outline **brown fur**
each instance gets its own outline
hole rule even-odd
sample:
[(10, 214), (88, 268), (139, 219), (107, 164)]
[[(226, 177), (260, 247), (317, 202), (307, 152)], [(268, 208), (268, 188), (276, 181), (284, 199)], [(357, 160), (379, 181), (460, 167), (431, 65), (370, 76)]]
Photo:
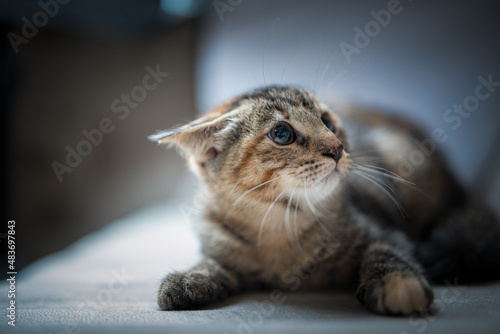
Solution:
[[(190, 271), (168, 275), (162, 283), (158, 295), (159, 307), (167, 310), (196, 308), (221, 299), (239, 290), (263, 286), (291, 290), (349, 286), (356, 287), (358, 300), (377, 313), (406, 315), (426, 310), (434, 299), (424, 274), (424, 270), (438, 266), (432, 279), (439, 280), (456, 271), (444, 269), (442, 262), (428, 253), (451, 252), (452, 248), (442, 242), (442, 235), (447, 233), (450, 217), (470, 207), (468, 197), (447, 170), (437, 152), (428, 156), (405, 181), (393, 173), (398, 167), (398, 161), (417, 149), (415, 141), (425, 139), (421, 132), (406, 121), (379, 114), (346, 109), (342, 113), (352, 116), (343, 120), (305, 90), (288, 87), (268, 87), (239, 97), (211, 111), (196, 121), (171, 131), (161, 132), (151, 137), (159, 143), (176, 145), (188, 159), (190, 167), (202, 179), (204, 212), (198, 225), (205, 259)], [(274, 127), (284, 122), (292, 127), (295, 139), (291, 144), (281, 145), (273, 139)], [(479, 220), (471, 213), (471, 219), (481, 226), (485, 220), (494, 233), (500, 234), (498, 224), (492, 219)], [(482, 248), (470, 242), (471, 253), (484, 252), (491, 248), (490, 244)], [(497, 276), (499, 265), (493, 263), (490, 272)], [(424, 269), (416, 257), (429, 266)], [(334, 132), (330, 131), (327, 122), (331, 122)], [(372, 157), (362, 152), (373, 152)]]

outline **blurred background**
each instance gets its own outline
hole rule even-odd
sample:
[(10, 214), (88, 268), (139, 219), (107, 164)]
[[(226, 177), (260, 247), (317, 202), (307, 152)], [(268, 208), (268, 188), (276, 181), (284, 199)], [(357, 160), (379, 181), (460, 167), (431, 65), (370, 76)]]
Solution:
[(16, 219), (17, 265), (21, 268), (41, 257), (64, 248), (80, 238), (115, 220), (141, 208), (177, 196), (173, 190), (186, 185), (184, 161), (173, 151), (166, 151), (147, 141), (146, 136), (156, 131), (189, 121), (197, 115), (235, 95), (269, 84), (292, 84), (310, 89), (326, 100), (340, 98), (380, 108), (412, 118), (430, 132), (441, 128), (448, 138), (438, 145), (463, 183), (498, 212), (500, 205), (500, 26), (498, 6), (492, 1), (371, 1), (157, 0), (39, 0), (1, 0), (0, 5), (1, 56), (0, 67), (1, 165), (2, 263), (6, 263), (4, 243), (7, 220)]

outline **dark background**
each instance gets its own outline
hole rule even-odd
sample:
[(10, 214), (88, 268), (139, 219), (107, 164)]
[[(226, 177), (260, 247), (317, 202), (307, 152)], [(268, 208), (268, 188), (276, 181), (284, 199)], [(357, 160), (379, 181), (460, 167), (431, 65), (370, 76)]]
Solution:
[[(0, 31), (2, 36), (0, 70), (1, 108), (1, 186), (2, 238), (9, 219), (16, 219), (17, 265), (19, 269), (41, 257), (63, 248), (85, 235), (144, 206), (170, 198), (185, 172), (184, 164), (174, 151), (161, 150), (145, 138), (156, 130), (183, 123), (226, 99), (250, 89), (273, 83), (294, 84), (311, 89), (327, 100), (339, 95), (359, 103), (385, 108), (413, 119), (429, 131), (441, 127), (450, 138), (440, 146), (452, 168), (464, 184), (496, 210), (500, 204), (499, 118), (500, 87), (455, 131), (443, 119), (444, 112), (473, 93), (480, 75), (500, 82), (500, 24), (498, 7), (491, 1), (401, 1), (402, 10), (348, 63), (339, 48), (341, 42), (353, 44), (354, 27), (362, 27), (374, 19), (370, 12), (387, 9), (388, 1), (267, 1), (260, 0), (182, 1), (129, 0), (93, 1), (74, 0), (59, 6), (57, 13), (16, 51), (8, 37), (14, 33), (22, 37), (25, 16), (30, 23), (42, 8), (38, 1), (0, 1)], [(81, 131), (96, 129), (103, 118), (111, 119), (115, 127), (71, 173), (65, 173), (60, 183), (52, 167), (54, 161), (65, 163), (67, 145), (74, 148), (85, 138)], [(157, 67), (170, 74), (122, 121), (111, 109), (111, 102), (141, 85), (149, 67)]]

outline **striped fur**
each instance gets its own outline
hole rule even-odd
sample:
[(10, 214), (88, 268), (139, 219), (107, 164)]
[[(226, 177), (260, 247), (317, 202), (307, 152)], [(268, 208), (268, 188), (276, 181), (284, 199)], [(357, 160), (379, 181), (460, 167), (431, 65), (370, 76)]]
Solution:
[[(174, 130), (157, 133), (151, 139), (161, 144), (176, 145), (188, 160), (190, 167), (202, 181), (202, 201), (204, 209), (197, 225), (205, 259), (193, 269), (168, 275), (159, 287), (158, 302), (160, 308), (168, 310), (197, 308), (222, 299), (235, 292), (258, 287), (270, 287), (290, 291), (336, 287), (356, 288), (359, 301), (373, 311), (382, 314), (406, 315), (427, 310), (434, 299), (427, 279), (438, 281), (459, 274), (458, 279), (499, 278), (499, 248), (496, 241), (500, 235), (499, 223), (478, 204), (474, 204), (448, 171), (438, 153), (432, 151), (404, 180), (392, 172), (398, 170), (400, 161), (419, 148), (417, 142), (425, 139), (424, 135), (407, 121), (379, 114), (346, 107), (332, 111), (305, 90), (289, 87), (268, 87), (241, 96), (213, 110), (198, 120)], [(295, 140), (289, 145), (280, 145), (273, 141), (270, 131), (283, 122), (292, 126)], [(469, 235), (481, 237), (487, 227), (490, 235), (484, 240), (463, 237)], [(465, 265), (474, 265), (481, 277), (474, 277)], [(498, 255), (494, 261), (481, 259), (487, 252)], [(448, 263), (442, 255), (452, 256)]]

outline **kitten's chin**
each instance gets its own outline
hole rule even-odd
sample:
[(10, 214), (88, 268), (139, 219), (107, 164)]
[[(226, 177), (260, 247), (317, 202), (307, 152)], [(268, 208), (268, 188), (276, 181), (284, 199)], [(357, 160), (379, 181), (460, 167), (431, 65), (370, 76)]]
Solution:
[(339, 164), (336, 163), (331, 167), (330, 171), (325, 174), (319, 181), (319, 183), (325, 183), (336, 182), (341, 178), (341, 174)]
[(348, 169), (350, 165), (350, 160), (347, 155), (347, 157), (343, 157), (337, 162), (332, 162), (330, 166), (326, 171), (324, 175), (324, 176), (319, 179), (319, 183), (326, 183), (340, 179), (346, 176)]
[(336, 163), (332, 164), (331, 169), (320, 179), (318, 181), (314, 188), (315, 190), (320, 196), (325, 197), (331, 194), (337, 190), (338, 186), (343, 179), (347, 176), (350, 162), (343, 159)]

